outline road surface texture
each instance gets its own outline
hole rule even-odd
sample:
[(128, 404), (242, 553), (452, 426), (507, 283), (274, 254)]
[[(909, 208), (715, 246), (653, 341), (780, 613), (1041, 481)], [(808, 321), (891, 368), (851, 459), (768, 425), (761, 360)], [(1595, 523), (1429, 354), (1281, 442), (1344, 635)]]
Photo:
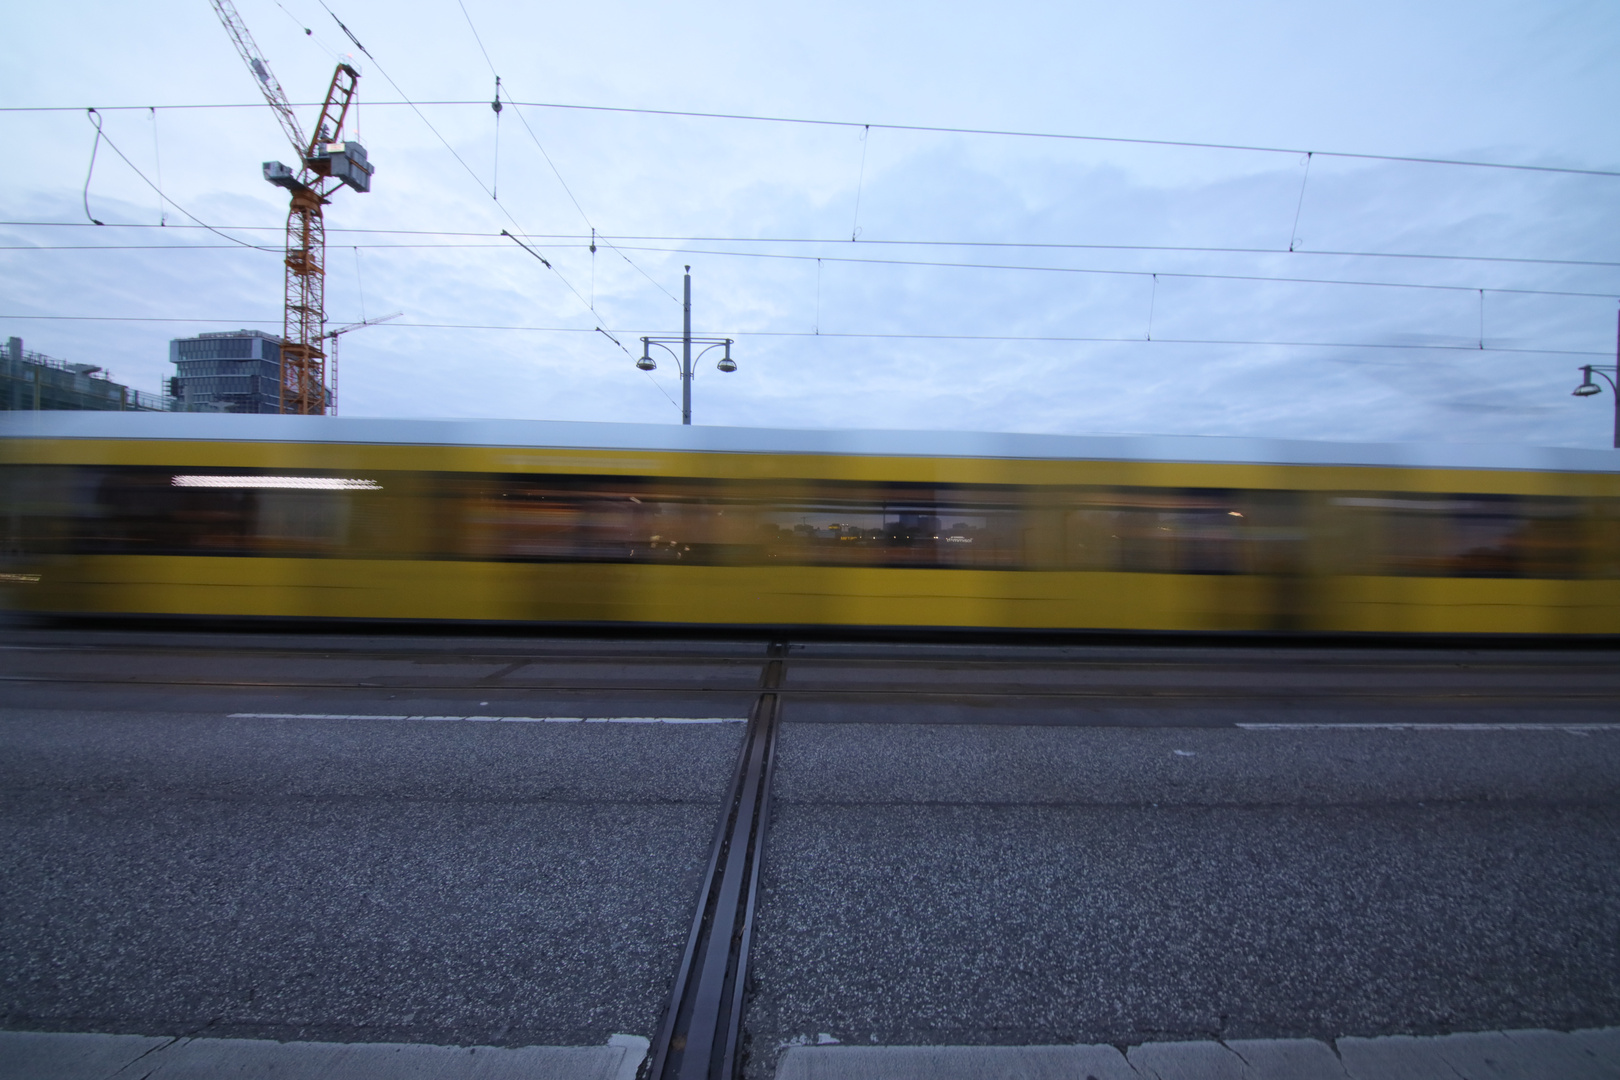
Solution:
[[(746, 1075), (860, 1075), (830, 1050), (877, 1046), (1048, 1047), (1308, 1040), (1312, 1046), (1457, 1032), (1603, 1029), (1620, 1022), (1620, 650), (1181, 643), (1017, 645), (791, 642), (784, 666), (774, 797), (752, 942)], [(16, 627), (0, 631), (0, 1021), (6, 1031), (230, 1040), (468, 1047), (604, 1047), (654, 1035), (682, 952), (721, 805), (766, 660), (765, 641), (245, 633)]]

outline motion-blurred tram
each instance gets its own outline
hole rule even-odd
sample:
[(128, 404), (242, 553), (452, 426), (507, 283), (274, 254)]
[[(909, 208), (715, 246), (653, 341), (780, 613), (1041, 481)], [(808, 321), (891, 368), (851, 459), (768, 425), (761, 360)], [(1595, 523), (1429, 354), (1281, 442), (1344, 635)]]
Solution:
[(6, 540), (0, 579), (10, 608), (43, 614), (702, 628), (1549, 635), (1620, 634), (1620, 453), (1462, 445), (1367, 445), (1190, 437), (1106, 437), (770, 430), (546, 422), (426, 421), (247, 415), (19, 412), (0, 417), (0, 476)]

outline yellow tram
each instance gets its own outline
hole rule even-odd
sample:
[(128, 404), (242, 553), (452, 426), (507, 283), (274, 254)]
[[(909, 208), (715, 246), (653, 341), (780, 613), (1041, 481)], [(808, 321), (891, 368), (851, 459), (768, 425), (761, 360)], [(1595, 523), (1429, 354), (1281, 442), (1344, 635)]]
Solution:
[(386, 420), (321, 417), (59, 412), (0, 416), (0, 469), (7, 543), (0, 574), (9, 607), (31, 613), (609, 626), (1561, 635), (1620, 634), (1620, 456), (1606, 451), (1451, 445), (1363, 445), (1220, 438), (798, 431), (545, 422)]

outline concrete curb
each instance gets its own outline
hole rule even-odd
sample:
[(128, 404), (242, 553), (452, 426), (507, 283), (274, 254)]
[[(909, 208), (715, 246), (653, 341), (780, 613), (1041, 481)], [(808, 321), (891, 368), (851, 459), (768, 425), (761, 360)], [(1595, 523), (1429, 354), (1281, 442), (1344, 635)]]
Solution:
[(1330, 1044), (1310, 1039), (1157, 1042), (1128, 1047), (1125, 1052), (1108, 1045), (998, 1047), (790, 1046), (778, 1061), (777, 1080), (1175, 1080), (1620, 1080), (1620, 1027), (1561, 1033), (1539, 1029), (1430, 1036), (1345, 1037)]
[(288, 1077), (303, 1080), (633, 1080), (649, 1041), (639, 1036), (614, 1036), (605, 1047), (458, 1047), (393, 1043), (319, 1043), (240, 1039), (176, 1038), (84, 1033), (0, 1032), (0, 1074), (10, 1080), (187, 1080), (281, 1080)]

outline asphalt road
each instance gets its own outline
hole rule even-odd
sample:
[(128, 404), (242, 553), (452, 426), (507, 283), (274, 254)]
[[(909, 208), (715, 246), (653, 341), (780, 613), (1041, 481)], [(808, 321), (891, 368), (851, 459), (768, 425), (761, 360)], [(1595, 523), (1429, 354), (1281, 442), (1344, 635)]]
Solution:
[[(785, 666), (783, 730), (753, 956), (749, 1074), (767, 1076), (783, 1046), (832, 1038), (847, 1043), (1131, 1043), (1154, 1039), (1364, 1035), (1620, 1024), (1620, 729), (1620, 652), (1157, 644), (1027, 646), (795, 643)], [(764, 642), (179, 633), (17, 629), (0, 632), (0, 1026), (15, 1029), (509, 1045), (602, 1043), (612, 1033), (652, 1035), (670, 988), (741, 731), (738, 724), (492, 722), (434, 717), (741, 719), (758, 691)]]

